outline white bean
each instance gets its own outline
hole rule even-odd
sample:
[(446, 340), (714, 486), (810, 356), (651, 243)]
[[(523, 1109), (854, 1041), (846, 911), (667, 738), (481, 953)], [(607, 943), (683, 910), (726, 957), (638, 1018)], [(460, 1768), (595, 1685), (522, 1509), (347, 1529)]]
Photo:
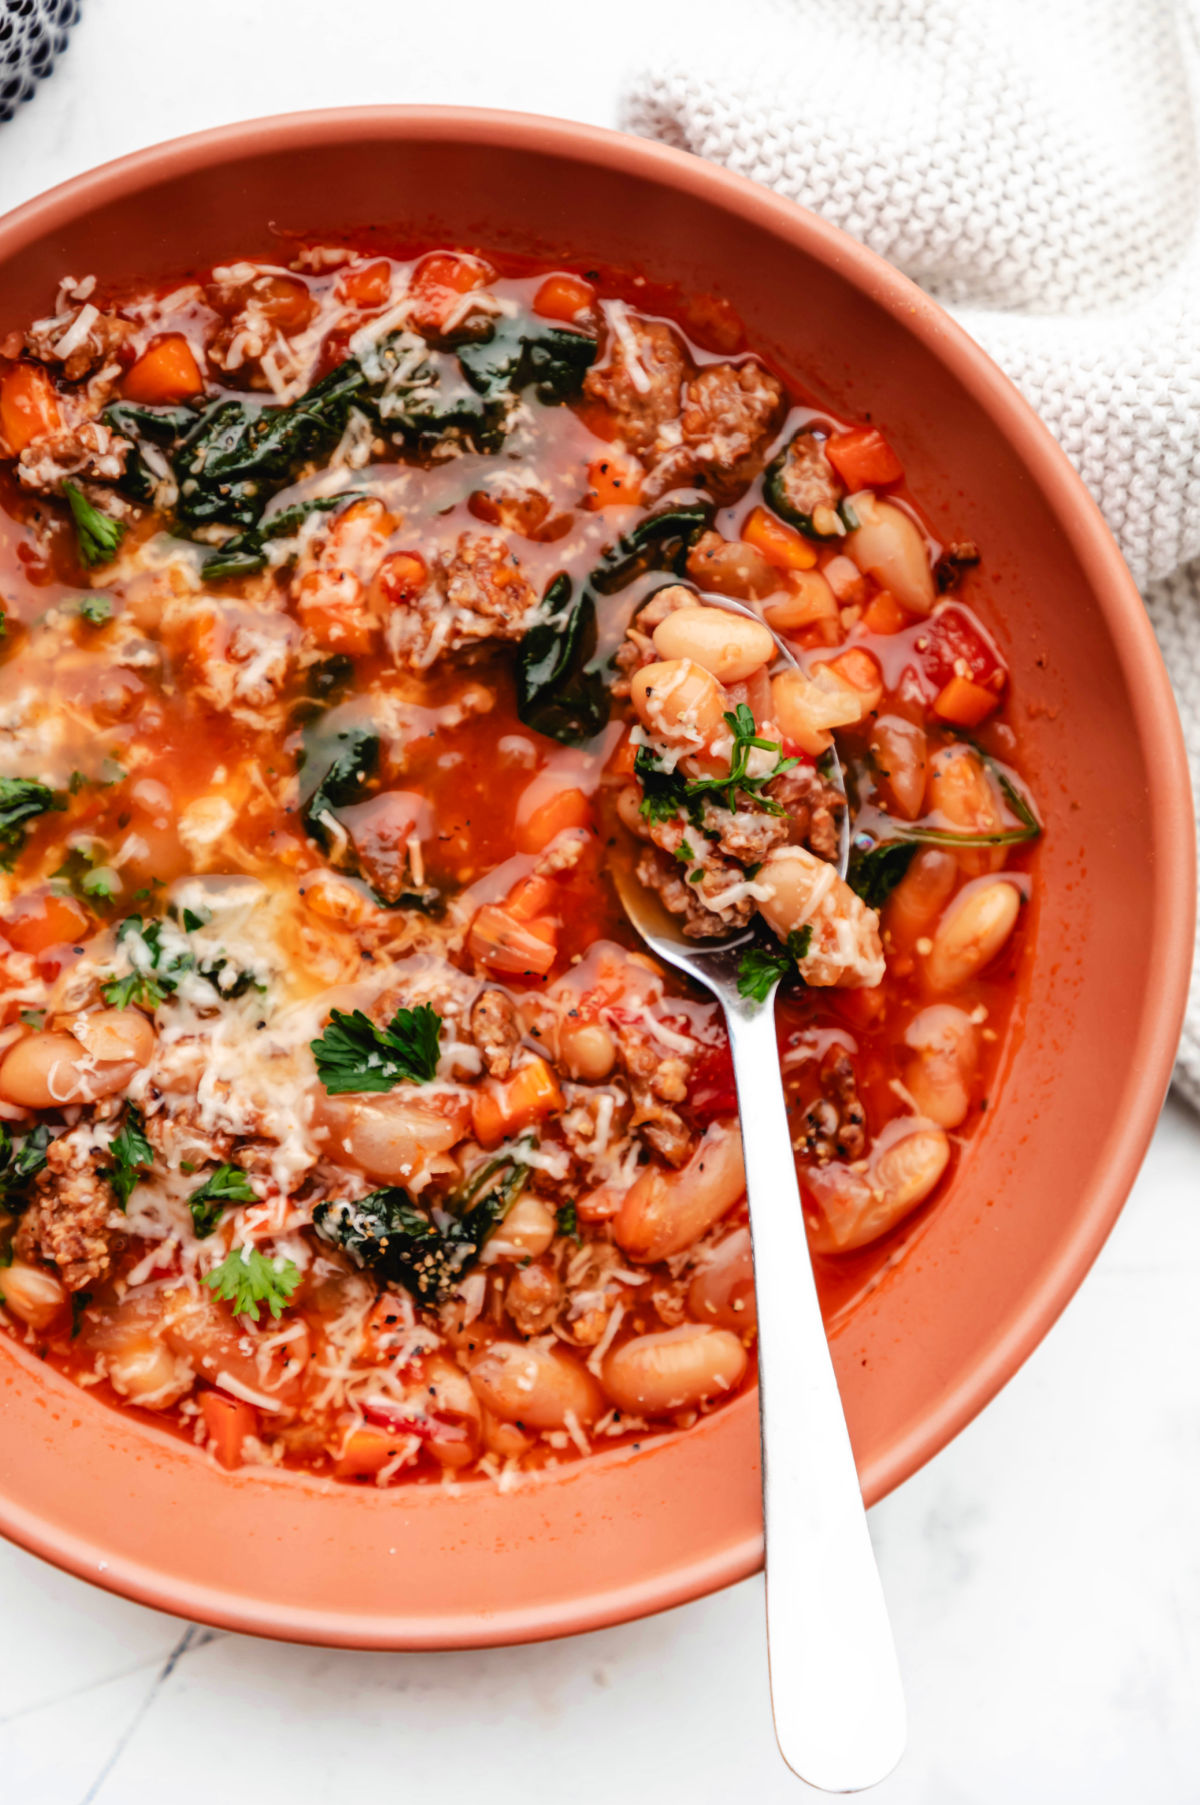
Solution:
[[(970, 746), (956, 744), (940, 748), (929, 763), (929, 804), (957, 829), (974, 834), (996, 833), (1003, 828), (1003, 820), (998, 793), (986, 766)], [(966, 876), (981, 876), (1002, 869), (1008, 855), (1004, 846), (961, 848), (955, 855), (960, 868)]]
[(470, 1370), (470, 1382), (484, 1408), (503, 1421), (538, 1430), (562, 1428), (571, 1416), (582, 1426), (594, 1422), (603, 1412), (604, 1396), (589, 1370), (568, 1354), (519, 1343), (494, 1342)]
[(846, 536), (845, 549), (859, 570), (874, 577), (908, 612), (923, 616), (930, 614), (937, 598), (927, 545), (915, 522), (903, 510), (866, 492), (851, 497), (848, 504), (860, 521), (860, 526)]
[(894, 812), (909, 820), (915, 820), (922, 811), (927, 775), (927, 741), (925, 731), (919, 724), (897, 715), (885, 715), (876, 721), (871, 733), (870, 747), (875, 773), (885, 797), (892, 804)]
[(829, 583), (821, 572), (814, 570), (789, 572), (787, 579), (788, 593), (785, 599), (771, 601), (764, 606), (764, 616), (770, 627), (781, 633), (795, 632), (820, 620), (837, 618), (838, 604)]
[(860, 693), (838, 679), (826, 666), (818, 665), (810, 675), (789, 668), (772, 679), (772, 716), (786, 737), (814, 757), (820, 756), (832, 743), (831, 728), (854, 724), (863, 717), (863, 699)]
[(119, 1394), (143, 1408), (161, 1410), (176, 1402), (193, 1387), (195, 1375), (191, 1365), (150, 1334), (132, 1335), (105, 1351), (104, 1362), (108, 1380)]
[(750, 1230), (744, 1227), (735, 1230), (719, 1243), (696, 1272), (689, 1287), (687, 1299), (689, 1312), (698, 1322), (744, 1334), (755, 1330), (757, 1318)]
[[(465, 1134), (470, 1117), (470, 1099), (445, 1098), (445, 1108), (414, 1098), (386, 1096), (328, 1096), (321, 1088), (313, 1092), (312, 1124), (327, 1131), (329, 1149), (334, 1160), (351, 1164), (370, 1178), (400, 1182), (417, 1174), (429, 1158), (448, 1151)], [(3, 1087), (3, 1068), (0, 1068), (0, 1091)]]
[(733, 1390), (741, 1381), (748, 1365), (746, 1350), (739, 1338), (729, 1331), (698, 1324), (686, 1324), (674, 1329), (638, 1336), (610, 1352), (603, 1365), (603, 1383), (608, 1396), (618, 1408), (631, 1415), (657, 1416), (692, 1407)]
[(102, 1009), (79, 1014), (69, 1021), (69, 1031), (96, 1061), (116, 1061), (132, 1059), (140, 1066), (147, 1064), (154, 1053), (157, 1038), (153, 1025), (146, 1015), (138, 1009)]
[(649, 1167), (626, 1193), (612, 1227), (617, 1244), (635, 1260), (654, 1262), (685, 1249), (725, 1214), (745, 1191), (745, 1175), (740, 1128), (734, 1123), (712, 1122), (687, 1164), (675, 1172)]
[(1022, 898), (1015, 884), (1002, 879), (978, 884), (961, 891), (943, 915), (935, 931), (932, 946), (924, 962), (925, 979), (935, 992), (945, 993), (958, 989), (990, 964), (1009, 939), (1019, 915)]
[(67, 1305), (67, 1292), (60, 1280), (53, 1274), (41, 1268), (14, 1259), (7, 1268), (0, 1269), (0, 1296), (10, 1313), (37, 1331), (46, 1328)]
[(558, 1038), (560, 1059), (571, 1077), (589, 1082), (601, 1082), (610, 1075), (616, 1062), (617, 1050), (613, 1036), (603, 1024), (594, 1022), (577, 1022), (567, 1021), (560, 1029)]
[(525, 1193), (516, 1202), (486, 1242), (482, 1258), (485, 1264), (499, 1260), (535, 1258), (548, 1248), (556, 1231), (556, 1216), (541, 1199), (530, 1193)]
[(911, 1021), (905, 1032), (905, 1045), (913, 1051), (904, 1071), (904, 1083), (918, 1110), (944, 1129), (958, 1127), (968, 1114), (978, 1059), (978, 1034), (968, 1014), (950, 1004), (935, 1004), (923, 1010)]
[(810, 1240), (816, 1252), (838, 1253), (862, 1247), (882, 1236), (929, 1195), (944, 1173), (951, 1152), (945, 1132), (908, 1118), (889, 1125), (871, 1157), (865, 1174), (837, 1162), (805, 1169), (805, 1183), (822, 1208), (820, 1216), (809, 1220)]
[(631, 680), (631, 701), (642, 723), (651, 733), (691, 751), (705, 750), (720, 735), (729, 733), (723, 718), (729, 699), (711, 673), (689, 659), (653, 663), (641, 668)]
[(59, 1031), (41, 1031), (30, 1034), (10, 1048), (0, 1064), (0, 1098), (27, 1109), (46, 1109), (70, 1103), (89, 1102), (121, 1092), (140, 1065), (135, 1059), (94, 1060), (72, 1034)]
[(722, 608), (685, 606), (670, 613), (653, 631), (654, 646), (664, 660), (691, 660), (724, 684), (744, 681), (773, 658), (776, 646), (771, 632), (760, 622)]

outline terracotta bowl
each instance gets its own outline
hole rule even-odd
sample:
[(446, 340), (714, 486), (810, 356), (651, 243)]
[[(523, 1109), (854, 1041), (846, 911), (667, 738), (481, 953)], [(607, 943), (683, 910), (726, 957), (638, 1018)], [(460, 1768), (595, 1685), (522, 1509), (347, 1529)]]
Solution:
[[(994, 1111), (971, 1142), (950, 1198), (926, 1217), (904, 1255), (833, 1328), (834, 1353), (866, 1498), (878, 1500), (960, 1431), (1027, 1357), (1080, 1283), (1128, 1195), (1171, 1073), (1191, 957), (1195, 872), (1191, 802), (1176, 708), (1139, 598), (1106, 527), (1065, 457), (1008, 381), (931, 300), (851, 239), (763, 189), (681, 153), (578, 125), (499, 113), (404, 108), (315, 113), (230, 127), (137, 154), (61, 187), (0, 221), (0, 334), (43, 312), (63, 272), (131, 278), (280, 249), (275, 230), (329, 234), (381, 224), (398, 236), (610, 263), (729, 298), (750, 336), (842, 413), (870, 412), (887, 428), (940, 535), (983, 544), (993, 623), (1011, 665), (1026, 754), (1048, 826), (1022, 992)], [(488, 1483), (375, 1491), (276, 1472), (221, 1473), (186, 1445), (90, 1400), (0, 1336), (0, 1530), (63, 1567), (147, 1603), (237, 1629), (326, 1643), (399, 1648), (494, 1644), (587, 1629), (676, 1603), (752, 1573), (762, 1558), (755, 1398), (751, 1395), (652, 1449), (605, 1454), (502, 1495)]]

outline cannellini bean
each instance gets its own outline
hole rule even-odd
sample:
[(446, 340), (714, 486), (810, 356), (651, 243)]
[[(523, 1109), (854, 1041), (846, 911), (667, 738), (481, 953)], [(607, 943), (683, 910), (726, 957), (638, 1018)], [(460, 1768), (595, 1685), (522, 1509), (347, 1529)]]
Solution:
[(482, 1410), (477, 1396), (466, 1373), (451, 1361), (436, 1355), (427, 1360), (423, 1377), (422, 1400), (428, 1410), (446, 1426), (437, 1428), (427, 1444), (432, 1455), (445, 1467), (459, 1468), (470, 1464), (478, 1457), (482, 1435)]
[(654, 646), (664, 660), (692, 660), (724, 684), (743, 681), (770, 661), (776, 652), (772, 633), (760, 622), (722, 608), (712, 607), (682, 607), (672, 612), (653, 631)]
[(842, 681), (826, 666), (818, 665), (810, 675), (790, 668), (772, 678), (772, 715), (785, 736), (814, 757), (820, 756), (832, 743), (830, 728), (853, 724), (862, 718), (863, 700), (861, 694)]
[(569, 1354), (517, 1343), (496, 1341), (471, 1368), (470, 1381), (484, 1408), (501, 1420), (537, 1430), (562, 1428), (571, 1416), (582, 1426), (594, 1422), (604, 1411), (604, 1396), (592, 1374)]
[(518, 1458), (532, 1446), (532, 1439), (514, 1424), (503, 1421), (488, 1410), (482, 1412), (482, 1428), (484, 1445), (488, 1452), (496, 1454), (502, 1458)]
[(717, 1245), (693, 1277), (687, 1295), (688, 1311), (698, 1322), (740, 1333), (752, 1332), (756, 1326), (756, 1302), (750, 1231), (744, 1227), (736, 1230)]
[(717, 737), (729, 733), (723, 718), (729, 700), (714, 675), (689, 659), (679, 659), (644, 666), (632, 678), (631, 697), (636, 712), (647, 730), (670, 743), (694, 751), (706, 750)]
[(884, 797), (895, 813), (909, 820), (915, 820), (921, 813), (925, 793), (927, 772), (927, 741), (924, 729), (917, 723), (898, 715), (881, 716), (875, 723), (870, 736), (870, 748), (876, 777)]
[(875, 578), (908, 612), (923, 616), (930, 614), (937, 598), (926, 542), (912, 518), (893, 504), (879, 501), (869, 492), (851, 496), (849, 503), (861, 525), (846, 536), (844, 548), (859, 570)]
[(931, 1193), (946, 1169), (951, 1148), (943, 1130), (910, 1118), (888, 1125), (873, 1151), (865, 1174), (836, 1162), (804, 1169), (805, 1183), (821, 1205), (821, 1215), (809, 1218), (810, 1241), (816, 1252), (838, 1253), (865, 1246), (890, 1230)]
[(14, 1044), (0, 1063), (0, 1098), (28, 1109), (45, 1109), (71, 1103), (90, 1102), (122, 1091), (141, 1063), (128, 1058), (115, 1061), (94, 1059), (73, 1035), (58, 1030), (35, 1032)]
[(539, 1198), (527, 1191), (514, 1204), (486, 1242), (482, 1257), (484, 1264), (506, 1259), (536, 1259), (550, 1244), (556, 1231), (555, 1213)]
[(590, 1082), (601, 1082), (610, 1075), (615, 1065), (617, 1052), (615, 1040), (609, 1030), (601, 1023), (567, 1021), (560, 1029), (558, 1039), (560, 1058), (568, 1073), (574, 1078)]
[(631, 783), (625, 785), (618, 791), (616, 799), (616, 810), (621, 821), (628, 831), (636, 837), (644, 839), (648, 838), (647, 823), (641, 812), (642, 793), (638, 785)]
[(820, 620), (837, 618), (838, 603), (830, 584), (819, 570), (789, 572), (787, 580), (789, 594), (784, 599), (771, 601), (764, 606), (764, 616), (769, 626), (779, 633), (795, 632)]
[(731, 1391), (742, 1381), (748, 1363), (745, 1347), (733, 1332), (700, 1324), (686, 1324), (674, 1329), (638, 1336), (613, 1350), (603, 1363), (603, 1387), (614, 1404), (628, 1414), (655, 1416), (689, 1408)]
[(920, 1011), (905, 1031), (905, 1045), (913, 1051), (904, 1071), (904, 1083), (919, 1112), (946, 1130), (960, 1125), (969, 1111), (973, 1084), (978, 1061), (979, 1040), (975, 1026), (966, 1012), (948, 1004), (937, 1004)]
[(882, 981), (885, 969), (877, 917), (848, 886), (833, 867), (801, 846), (788, 846), (771, 851), (755, 881), (771, 893), (757, 905), (765, 921), (783, 942), (793, 931), (812, 930), (807, 951), (798, 966), (808, 985), (871, 989)]
[(979, 882), (961, 892), (944, 913), (934, 933), (932, 947), (924, 962), (925, 979), (935, 992), (954, 991), (982, 971), (1000, 952), (1013, 931), (1021, 907), (1021, 894), (1013, 883), (1001, 879), (990, 882)]
[[(930, 807), (938, 811), (956, 829), (976, 834), (996, 833), (1003, 829), (1003, 818), (998, 794), (988, 771), (976, 752), (969, 746), (957, 744), (941, 748), (930, 761), (928, 791)], [(960, 868), (966, 876), (981, 876), (1002, 869), (1007, 857), (1006, 848), (1000, 847), (963, 848), (955, 854)]]
[(148, 1334), (136, 1334), (105, 1351), (104, 1362), (108, 1379), (119, 1394), (143, 1408), (158, 1410), (168, 1408), (192, 1388), (195, 1378), (194, 1370), (188, 1362), (171, 1351), (163, 1342)]
[(928, 846), (919, 850), (885, 906), (884, 918), (890, 939), (900, 945), (906, 946), (930, 932), (955, 888), (959, 875), (958, 863), (954, 854), (941, 848)]
[[(446, 1095), (436, 1101), (394, 1096), (329, 1096), (321, 1088), (313, 1092), (312, 1120), (315, 1127), (326, 1129), (334, 1158), (354, 1166), (370, 1178), (400, 1182), (417, 1174), (432, 1156), (446, 1152), (465, 1135), (470, 1119), (470, 1097)], [(0, 1068), (0, 1090), (3, 1084), (3, 1068)]]
[(69, 1021), (69, 1031), (93, 1058), (99, 1061), (134, 1060), (139, 1067), (147, 1064), (154, 1053), (157, 1037), (151, 1021), (139, 1009), (103, 1009), (79, 1014)]
[(617, 1244), (635, 1260), (655, 1262), (683, 1250), (723, 1216), (745, 1191), (745, 1175), (740, 1128), (734, 1123), (713, 1122), (687, 1164), (674, 1172), (648, 1167), (625, 1195), (612, 1227)]
[(14, 1259), (9, 1266), (0, 1270), (0, 1296), (9, 1312), (35, 1330), (45, 1329), (65, 1307), (68, 1295), (61, 1281), (53, 1274), (41, 1268)]

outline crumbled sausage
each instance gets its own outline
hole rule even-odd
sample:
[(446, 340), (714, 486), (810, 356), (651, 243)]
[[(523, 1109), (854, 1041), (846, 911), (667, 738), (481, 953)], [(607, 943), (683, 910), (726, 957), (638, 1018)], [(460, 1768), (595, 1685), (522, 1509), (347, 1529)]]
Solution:
[(783, 456), (779, 479), (781, 495), (788, 508), (798, 514), (810, 517), (820, 507), (835, 508), (844, 495), (845, 490), (826, 455), (823, 438), (816, 433), (804, 431), (797, 434)]
[(839, 860), (842, 817), (846, 807), (844, 795), (813, 767), (800, 765), (792, 768), (765, 786), (766, 794), (786, 810), (791, 825), (789, 837), (795, 842), (807, 846), (819, 857), (836, 864)]
[(34, 322), (25, 335), (25, 347), (29, 355), (46, 364), (61, 363), (63, 376), (69, 381), (78, 381), (109, 359), (135, 330), (133, 324), (117, 315), (102, 313), (89, 302), (60, 314)]
[(484, 988), (472, 1005), (469, 1021), (470, 1032), (488, 1073), (497, 1078), (506, 1077), (511, 1069), (512, 1057), (520, 1041), (520, 1030), (514, 1005), (504, 992), (496, 988)]
[(748, 480), (756, 458), (777, 423), (783, 407), (783, 391), (778, 379), (753, 359), (741, 364), (715, 363), (693, 370), (675, 334), (664, 323), (623, 317), (621, 330), (614, 330), (608, 360), (585, 379), (585, 393), (604, 402), (613, 413), (622, 443), (643, 461), (648, 472), (642, 486), (642, 500), (652, 501), (669, 489), (698, 479), (722, 490)]
[(953, 542), (945, 548), (934, 566), (934, 580), (939, 593), (946, 593), (955, 590), (966, 570), (978, 564), (981, 556), (978, 546), (972, 541)]
[(693, 885), (686, 881), (680, 864), (655, 847), (646, 849), (639, 858), (636, 874), (639, 882), (656, 892), (670, 913), (680, 916), (683, 934), (692, 938), (709, 938), (722, 936), (747, 925), (753, 916), (754, 899), (743, 895), (715, 909), (709, 904), (745, 877), (742, 869), (729, 864), (718, 870), (708, 866), (701, 868), (699, 882)]
[(562, 1304), (564, 1290), (553, 1267), (547, 1260), (536, 1260), (517, 1270), (509, 1280), (505, 1294), (505, 1307), (518, 1332), (527, 1337), (543, 1333), (551, 1326)]
[(497, 535), (462, 533), (453, 552), (444, 552), (436, 559), (435, 582), (410, 601), (394, 607), (388, 625), (389, 644), (397, 661), (415, 670), (426, 670), (443, 653), (492, 639), (519, 640), (531, 624), (541, 601), (507, 541)]
[(91, 1129), (85, 1126), (60, 1135), (46, 1149), (46, 1166), (37, 1179), (35, 1199), (22, 1219), (14, 1244), (19, 1257), (44, 1260), (57, 1266), (65, 1287), (75, 1292), (97, 1285), (109, 1275), (114, 1257), (125, 1245), (122, 1216), (116, 1208), (111, 1188), (97, 1172), (94, 1139)]

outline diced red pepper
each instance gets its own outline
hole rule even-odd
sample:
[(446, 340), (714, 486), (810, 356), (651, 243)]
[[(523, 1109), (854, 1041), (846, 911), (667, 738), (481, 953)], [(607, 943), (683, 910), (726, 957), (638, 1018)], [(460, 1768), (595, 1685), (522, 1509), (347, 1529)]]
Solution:
[(958, 676), (998, 694), (1004, 688), (1008, 673), (1000, 654), (975, 616), (961, 604), (952, 604), (937, 610), (915, 637), (914, 646), (922, 672), (935, 693), (941, 692), (954, 676)]
[(831, 435), (825, 446), (826, 455), (841, 479), (852, 492), (862, 489), (874, 489), (900, 480), (904, 474), (903, 467), (889, 443), (875, 427), (857, 427), (843, 433)]

